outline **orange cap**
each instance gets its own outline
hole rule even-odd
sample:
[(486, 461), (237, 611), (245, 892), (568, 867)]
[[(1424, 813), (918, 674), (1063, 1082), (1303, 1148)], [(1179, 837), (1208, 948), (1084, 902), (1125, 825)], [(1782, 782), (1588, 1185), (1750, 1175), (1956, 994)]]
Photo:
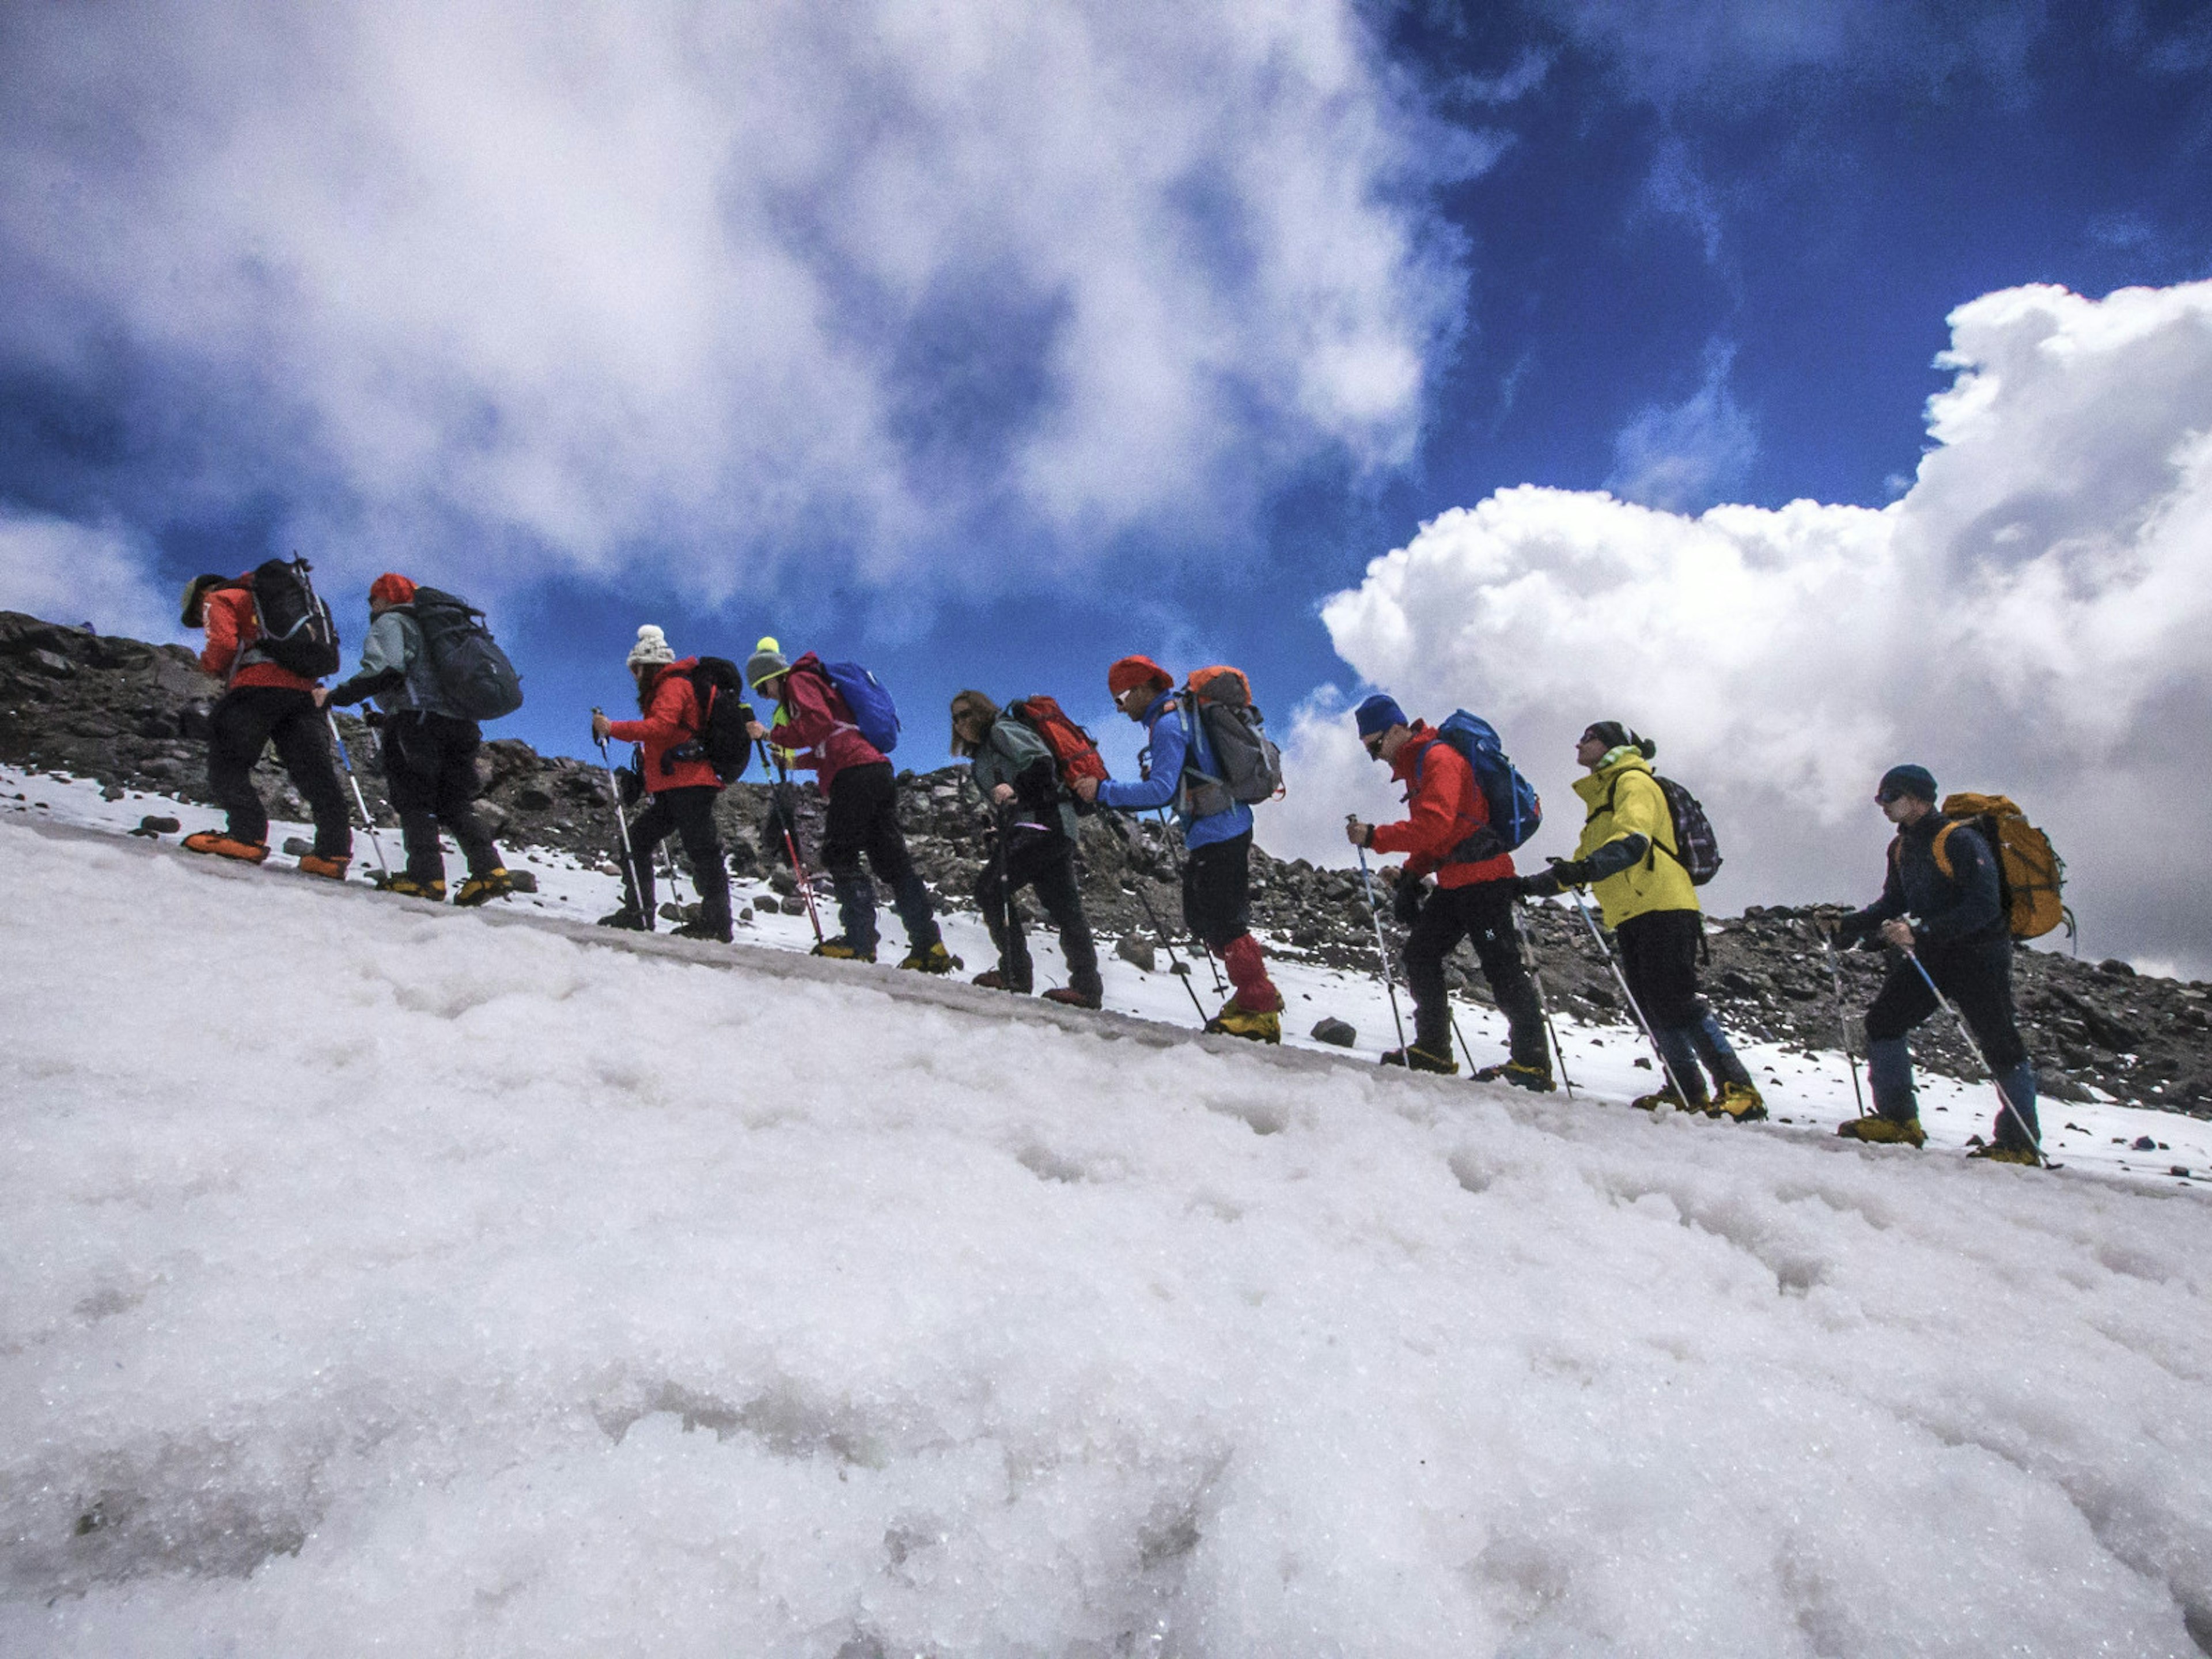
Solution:
[(1156, 684), (1164, 688), (1171, 688), (1174, 683), (1172, 675), (1152, 659), (1140, 653), (1121, 658), (1109, 667), (1108, 679), (1109, 693), (1117, 699), (1131, 690), (1150, 684)]
[(380, 575), (372, 583), (368, 595), (371, 604), (390, 605), (404, 605), (411, 603), (416, 597), (416, 585), (410, 580), (398, 574), (387, 572)]

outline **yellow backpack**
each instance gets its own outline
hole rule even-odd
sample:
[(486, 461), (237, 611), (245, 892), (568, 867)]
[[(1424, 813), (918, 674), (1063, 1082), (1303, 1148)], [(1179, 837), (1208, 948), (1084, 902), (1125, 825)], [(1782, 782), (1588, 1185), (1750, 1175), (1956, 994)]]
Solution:
[(2023, 939), (2042, 937), (2063, 923), (2070, 939), (2075, 933), (2075, 921), (2061, 897), (2064, 865), (2044, 832), (2031, 824), (2017, 805), (2003, 795), (1961, 793), (1945, 797), (1940, 810), (1951, 820), (1936, 835), (1931, 849), (1937, 866), (1948, 878), (1954, 875), (1944, 843), (1960, 823), (1972, 823), (1997, 854), (2000, 894), (2013, 937)]

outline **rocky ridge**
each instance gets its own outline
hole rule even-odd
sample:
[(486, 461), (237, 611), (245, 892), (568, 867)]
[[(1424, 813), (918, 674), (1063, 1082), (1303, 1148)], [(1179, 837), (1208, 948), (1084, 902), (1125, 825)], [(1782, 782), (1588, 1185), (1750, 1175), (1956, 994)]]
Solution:
[[(115, 799), (133, 789), (209, 805), (202, 744), (181, 735), (187, 709), (211, 703), (222, 690), (184, 647), (105, 636), (13, 612), (0, 612), (0, 763), (97, 780)], [(2015, 973), (2023, 1026), (2051, 1098), (2081, 1099), (2091, 1085), (2124, 1102), (2212, 1116), (2212, 987), (2142, 976), (2124, 963), (2087, 963), (2053, 951), (2021, 951)], [(1809, 1049), (1837, 1047), (1838, 1025), (1830, 964), (1811, 926), (1814, 908), (1759, 907), (1711, 922), (1708, 988), (1727, 1027), (1739, 1036)], [(542, 756), (520, 740), (491, 738), (478, 762), (485, 786), (480, 810), (503, 842), (564, 852), (614, 872), (615, 831), (605, 773), (596, 761)], [(1105, 945), (1148, 965), (1159, 943), (1157, 923), (1177, 926), (1176, 851), (1158, 823), (1124, 827), (1101, 815), (1085, 818), (1080, 839), (1086, 907)], [(1356, 971), (1374, 969), (1374, 927), (1358, 872), (1277, 860), (1254, 849), (1254, 920), (1278, 952)], [(919, 868), (947, 903), (963, 908), (983, 866), (985, 814), (959, 767), (901, 773), (900, 814)], [(1529, 907), (1528, 932), (1550, 1006), (1589, 1023), (1626, 1023), (1625, 1003), (1575, 909), (1562, 902)], [(779, 842), (764, 833), (776, 791), (759, 781), (742, 781), (726, 792), (718, 809), (734, 873), (768, 879), (787, 909), (801, 906)], [(377, 770), (374, 732), (348, 714), (338, 720), (365, 796), (381, 825), (394, 823)], [(1941, 1014), (1915, 1036), (1916, 1051), (1933, 1071), (1978, 1076), (1978, 1063)], [(1880, 957), (1855, 951), (1835, 959), (1847, 1009), (1863, 1007), (1882, 974)], [(298, 818), (306, 811), (279, 769), (265, 760), (256, 779), (278, 816)], [(811, 789), (792, 792), (805, 849), (818, 844), (821, 810)], [(1485, 1002), (1487, 989), (1464, 951), (1450, 974), (1460, 994)], [(1384, 929), (1395, 949), (1400, 939), (1385, 900)], [(1395, 872), (1378, 872), (1378, 898)]]

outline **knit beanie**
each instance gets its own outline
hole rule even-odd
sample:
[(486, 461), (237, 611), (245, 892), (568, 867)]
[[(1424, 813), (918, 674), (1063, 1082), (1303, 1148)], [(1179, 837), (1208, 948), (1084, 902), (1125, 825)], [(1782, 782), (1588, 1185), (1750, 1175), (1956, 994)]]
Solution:
[(387, 572), (379, 576), (371, 585), (368, 596), (372, 605), (404, 605), (413, 603), (416, 592), (416, 584), (404, 575)]
[(1364, 700), (1355, 710), (1355, 720), (1358, 734), (1363, 742), (1397, 726), (1410, 726), (1411, 722), (1395, 700), (1387, 695), (1377, 693)]
[(209, 590), (223, 583), (227, 579), (220, 574), (204, 574), (193, 578), (185, 587), (180, 605), (180, 623), (185, 627), (197, 628), (203, 624), (204, 596)]
[(1921, 765), (1907, 763), (1893, 767), (1883, 775), (1877, 793), (1879, 798), (1893, 798), (1899, 795), (1911, 796), (1933, 805), (1937, 799), (1937, 785), (1932, 773)]
[(1130, 690), (1148, 684), (1157, 684), (1164, 688), (1172, 688), (1174, 677), (1154, 660), (1142, 654), (1133, 654), (1117, 660), (1109, 668), (1107, 678), (1109, 694), (1117, 699)]
[(754, 652), (744, 665), (744, 677), (748, 684), (757, 690), (763, 690), (766, 682), (788, 672), (790, 665), (781, 651), (779, 641), (773, 636), (763, 636), (757, 642)]
[(1595, 739), (1603, 742), (1607, 753), (1624, 748), (1633, 748), (1647, 760), (1656, 757), (1656, 742), (1640, 736), (1620, 722), (1613, 720), (1594, 722), (1583, 732), (1584, 740)]
[(636, 641), (627, 658), (627, 665), (634, 669), (641, 665), (663, 665), (674, 661), (674, 654), (659, 627), (646, 623), (638, 629)]

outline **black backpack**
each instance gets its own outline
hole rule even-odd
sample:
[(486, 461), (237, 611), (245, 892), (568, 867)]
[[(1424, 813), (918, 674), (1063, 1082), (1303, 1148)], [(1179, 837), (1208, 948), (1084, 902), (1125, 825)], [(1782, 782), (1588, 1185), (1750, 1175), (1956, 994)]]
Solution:
[(674, 759), (703, 758), (726, 786), (746, 771), (754, 749), (746, 727), (756, 719), (754, 708), (744, 700), (744, 683), (739, 667), (729, 659), (702, 655), (689, 675), (702, 716), (696, 739), (664, 756), (664, 767)]
[(419, 586), (410, 606), (440, 687), (458, 714), (476, 721), (494, 720), (517, 711), (523, 704), (519, 675), (488, 629), (483, 613), (453, 594)]
[(250, 580), (258, 631), (249, 653), (304, 678), (319, 679), (337, 672), (342, 664), (338, 630), (328, 605), (319, 599), (311, 585), (309, 562), (295, 555), (290, 560), (270, 559), (257, 567)]
[[(1668, 805), (1678, 850), (1670, 854), (1683, 868), (1693, 886), (1701, 886), (1713, 880), (1723, 861), (1710, 818), (1694, 795), (1679, 781), (1653, 774)], [(1658, 854), (1668, 850), (1653, 842), (1646, 860), (1654, 864)], [(1605, 811), (1612, 811), (1618, 789), (1618, 779), (1607, 796)]]

